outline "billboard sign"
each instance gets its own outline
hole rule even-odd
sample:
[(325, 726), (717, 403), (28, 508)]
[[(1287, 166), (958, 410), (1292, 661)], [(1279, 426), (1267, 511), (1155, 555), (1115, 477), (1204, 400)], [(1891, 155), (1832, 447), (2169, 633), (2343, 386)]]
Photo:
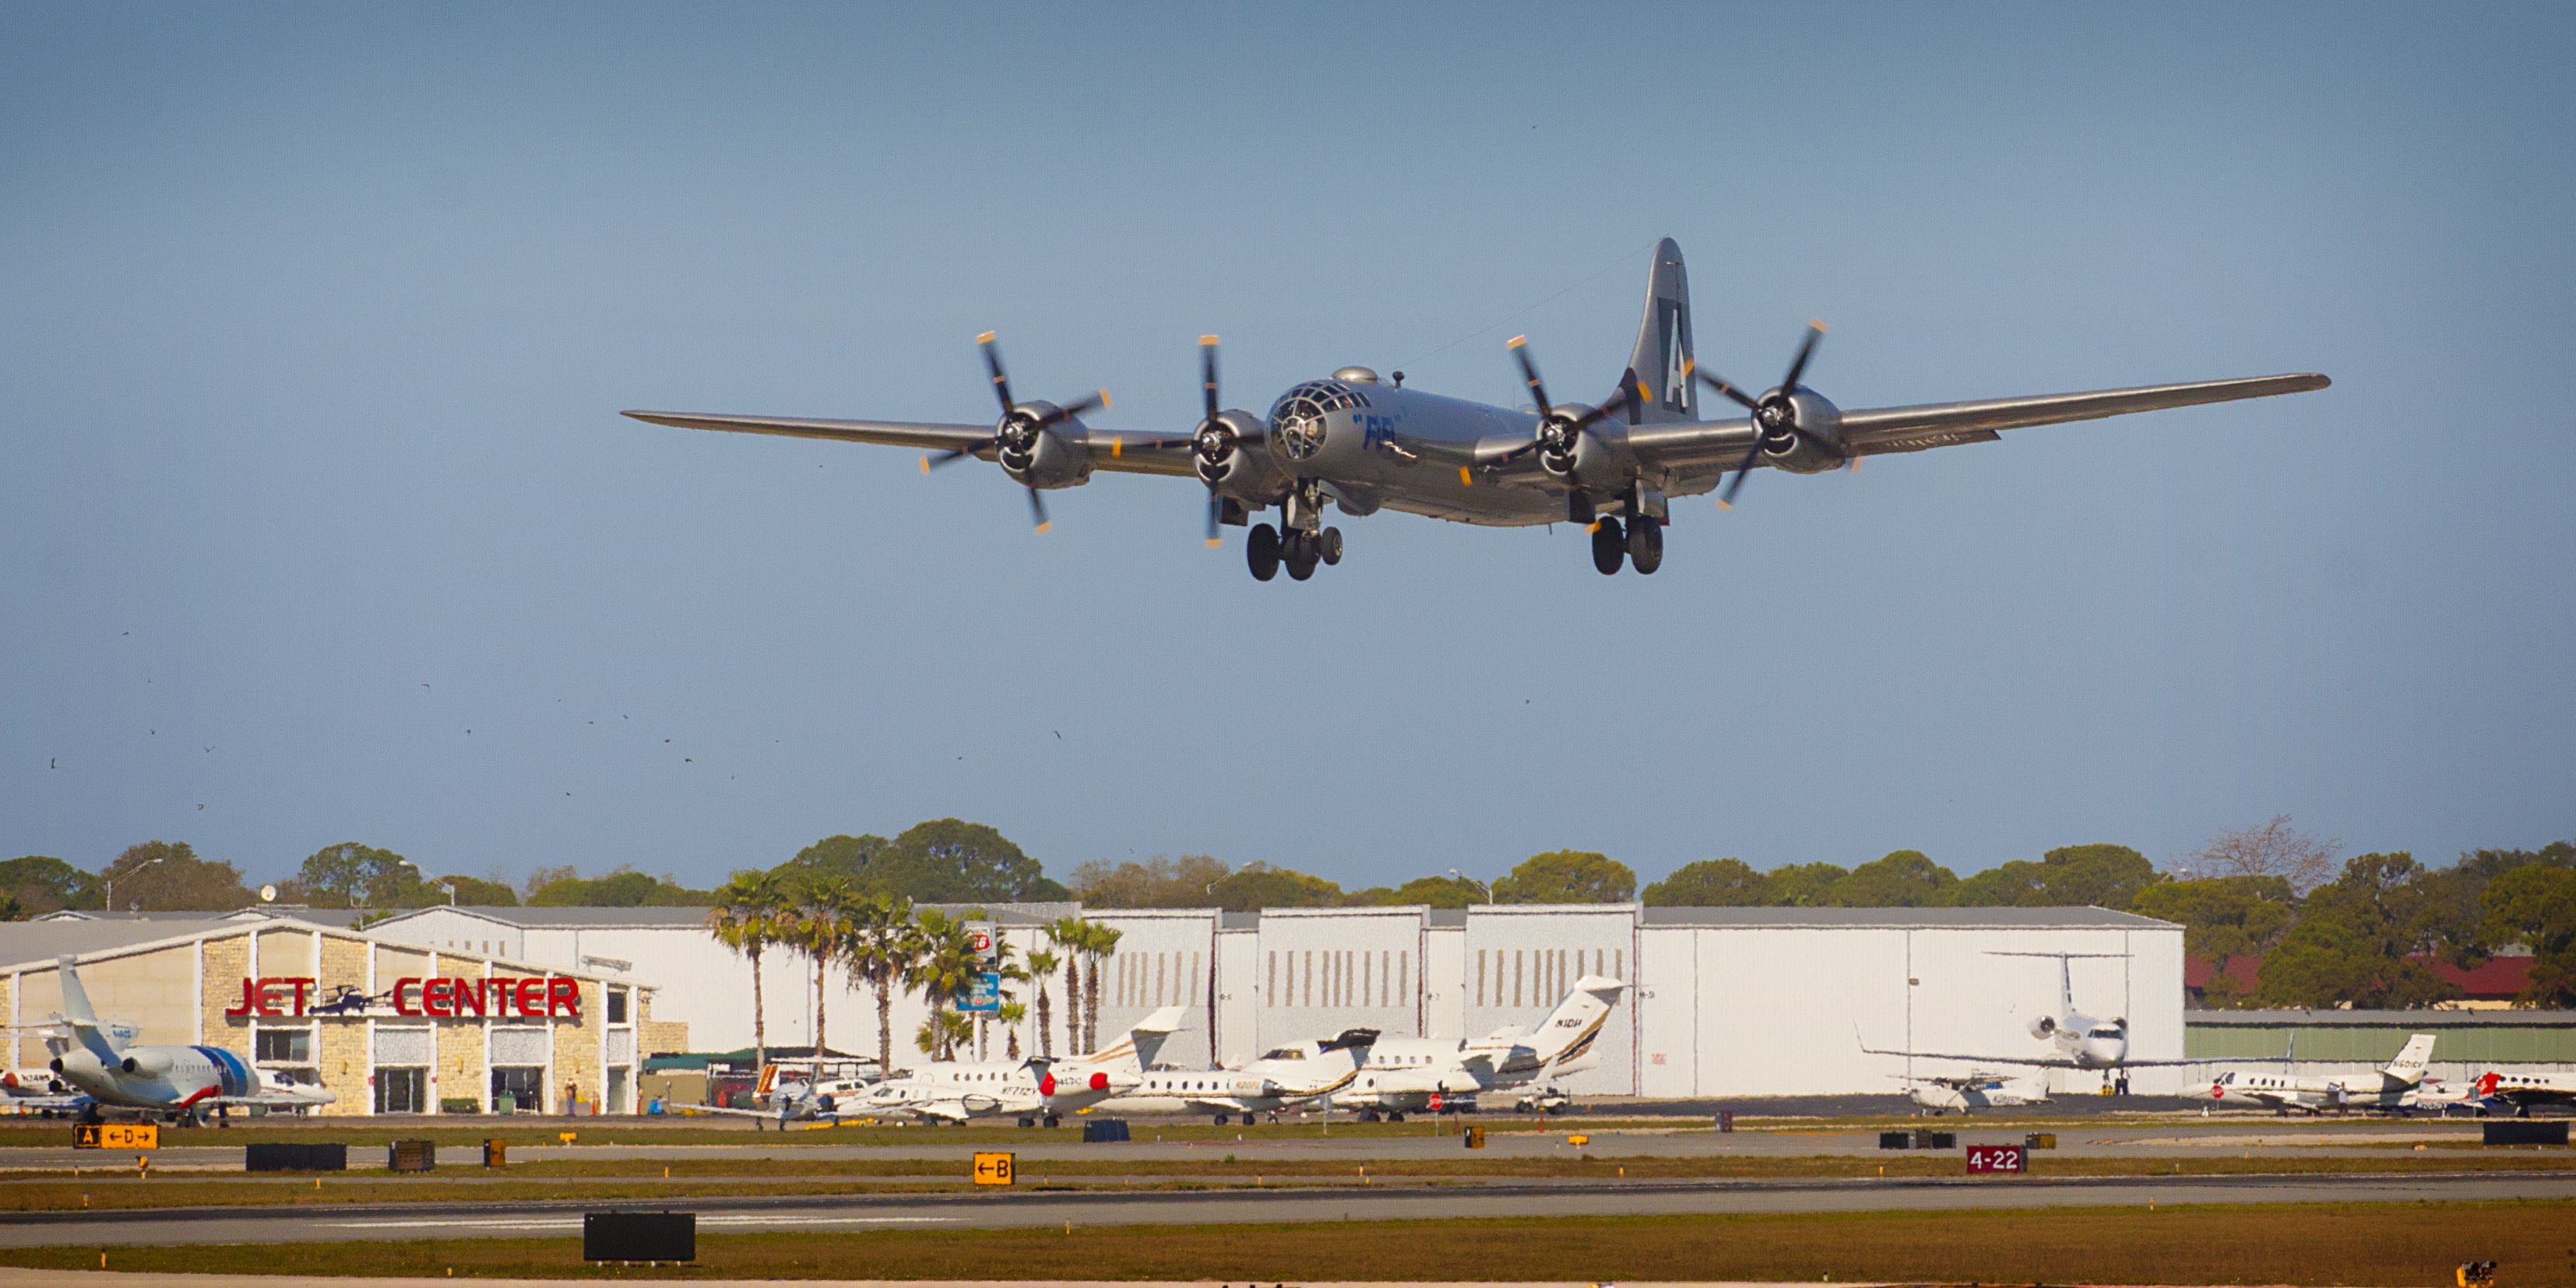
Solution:
[(971, 977), (968, 987), (958, 1001), (958, 1010), (971, 1013), (993, 1013), (999, 1010), (1000, 999), (1000, 975), (992, 972), (981, 972)]

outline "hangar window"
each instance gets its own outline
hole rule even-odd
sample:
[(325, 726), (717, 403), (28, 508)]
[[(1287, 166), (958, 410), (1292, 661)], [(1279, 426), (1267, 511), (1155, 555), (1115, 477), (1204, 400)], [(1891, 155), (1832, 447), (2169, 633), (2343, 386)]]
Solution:
[(537, 1113), (544, 1110), (544, 1068), (539, 1066), (496, 1067), (491, 1070), (491, 1083), (494, 1111)]
[(378, 1067), (375, 1076), (375, 1095), (374, 1112), (381, 1114), (415, 1114), (427, 1112), (427, 1069), (423, 1067)]
[(256, 1034), (255, 1059), (261, 1063), (307, 1064), (312, 1061), (312, 1034), (310, 1028), (262, 1029)]
[(607, 995), (607, 1024), (622, 1024), (628, 1022), (629, 993), (625, 990), (619, 989), (610, 989)]

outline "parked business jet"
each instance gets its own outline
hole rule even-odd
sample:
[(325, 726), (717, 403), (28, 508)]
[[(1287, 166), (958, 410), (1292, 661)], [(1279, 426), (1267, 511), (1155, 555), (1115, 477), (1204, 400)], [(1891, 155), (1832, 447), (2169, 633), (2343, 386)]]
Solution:
[(1236, 1068), (1148, 1071), (1134, 1090), (1119, 1097), (1116, 1104), (1133, 1112), (1207, 1113), (1221, 1127), (1236, 1119), (1249, 1126), (1261, 1115), (1297, 1109), (1325, 1099), (1351, 1085), (1378, 1034), (1374, 1029), (1349, 1029), (1331, 1040), (1302, 1042), (1275, 1049)]
[(1137, 1086), (1171, 1034), (1180, 1030), (1189, 1010), (1172, 1005), (1154, 1011), (1113, 1044), (1096, 1053), (1056, 1058), (1035, 1057), (1022, 1061), (931, 1062), (875, 1085), (860, 1099), (865, 1111), (878, 1114), (902, 1114), (926, 1122), (964, 1123), (977, 1118), (1011, 1116), (1022, 1126), (1059, 1125), (1062, 1115), (1082, 1110)]
[(2417, 1106), (2436, 1035), (2413, 1034), (2398, 1054), (2378, 1073), (2340, 1078), (2307, 1078), (2289, 1074), (2231, 1071), (2218, 1074), (2200, 1095), (2216, 1103), (2239, 1101), (2285, 1113), (2296, 1108), (2317, 1116), (2328, 1109), (2358, 1108), (2398, 1114)]
[(335, 1093), (290, 1081), (271, 1071), (253, 1068), (238, 1054), (217, 1046), (135, 1045), (131, 1025), (102, 1023), (95, 1013), (78, 974), (73, 956), (56, 959), (65, 1010), (47, 1027), (47, 1047), (55, 1054), (48, 1068), (93, 1102), (83, 1116), (95, 1122), (106, 1108), (140, 1110), (145, 1117), (166, 1116), (174, 1122), (200, 1121), (207, 1110), (235, 1105), (300, 1110), (337, 1101)]
[(2051, 1103), (2044, 1083), (2034, 1079), (2018, 1079), (2002, 1073), (1979, 1071), (1963, 1075), (1910, 1076), (1896, 1075), (1907, 1084), (1907, 1094), (1914, 1103), (1936, 1116), (1953, 1111), (1964, 1116), (1981, 1109), (2030, 1106)]
[(1998, 951), (1989, 955), (2056, 958), (2061, 966), (2059, 995), (2054, 1013), (2034, 1017), (2027, 1026), (2033, 1037), (2048, 1044), (2048, 1053), (1949, 1052), (1893, 1050), (1868, 1047), (1854, 1030), (1863, 1050), (1868, 1054), (2100, 1071), (2210, 1063), (2208, 1059), (2133, 1059), (2129, 1054), (2129, 1029), (2125, 1018), (2096, 1019), (2077, 1011), (2071, 999), (2071, 960), (2077, 958), (2121, 958), (2123, 954)]
[(1515, 1089), (1597, 1066), (1599, 1058), (1594, 1046), (1611, 1011), (1628, 985), (1616, 979), (1589, 974), (1577, 980), (1563, 1000), (1535, 1031), (1507, 1025), (1480, 1039), (1382, 1038), (1371, 1046), (1355, 1081), (1331, 1097), (1332, 1106), (1355, 1110), (1364, 1122), (1384, 1116), (1401, 1122), (1406, 1113), (1431, 1108), (1435, 1097), (1474, 1096)]
[(2533, 1074), (2508, 1074), (2491, 1071), (2480, 1076), (2473, 1085), (2469, 1099), (2482, 1116), (2507, 1108), (2515, 1118), (2528, 1118), (2533, 1105), (2576, 1105), (2576, 1075), (2565, 1073)]
[(0, 1071), (0, 1106), (21, 1113), (34, 1113), (45, 1116), (85, 1110), (91, 1103), (91, 1098), (73, 1088), (59, 1075), (46, 1068)]
[[(1862, 457), (1997, 440), (2002, 430), (2326, 388), (2325, 375), (2293, 374), (2040, 396), (1844, 411), (1803, 382), (1825, 327), (1811, 322), (1778, 384), (1756, 395), (1695, 364), (1688, 285), (1678, 244), (1666, 238), (1655, 248), (1645, 308), (1631, 357), (1598, 404), (1553, 401), (1521, 336), (1507, 345), (1529, 394), (1529, 412), (1438, 396), (1356, 365), (1288, 388), (1264, 414), (1222, 407), (1214, 335), (1199, 339), (1203, 416), (1189, 432), (1113, 432), (1086, 424), (1085, 416), (1110, 404), (1106, 389), (1063, 404), (1015, 399), (991, 332), (977, 338), (1000, 416), (988, 424), (819, 419), (655, 411), (623, 413), (656, 425), (900, 446), (924, 451), (923, 472), (968, 457), (994, 462), (1025, 491), (1036, 531), (1050, 528), (1042, 492), (1084, 484), (1099, 470), (1193, 479), (1207, 491), (1206, 544), (1218, 546), (1221, 525), (1247, 526), (1250, 573), (1267, 582), (1284, 566), (1296, 581), (1342, 559), (1342, 532), (1324, 523), (1327, 502), (1351, 518), (1387, 509), (1482, 526), (1579, 525), (1590, 530), (1590, 557), (1600, 573), (1659, 568), (1671, 499), (1709, 493), (1730, 476), (1718, 506), (1728, 508), (1754, 467), (1808, 475), (1851, 466)], [(1743, 409), (1742, 417), (1702, 419), (1702, 387)], [(1276, 506), (1278, 526), (1253, 519)]]

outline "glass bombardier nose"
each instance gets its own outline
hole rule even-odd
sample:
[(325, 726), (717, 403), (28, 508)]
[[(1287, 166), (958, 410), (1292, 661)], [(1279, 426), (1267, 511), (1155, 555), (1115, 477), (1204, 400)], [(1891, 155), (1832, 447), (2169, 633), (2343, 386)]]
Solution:
[(1274, 404), (1269, 415), (1269, 429), (1290, 460), (1302, 460), (1311, 458), (1323, 443), (1326, 417), (1329, 413), (1369, 405), (1367, 397), (1352, 386), (1337, 379), (1306, 382), (1288, 390)]

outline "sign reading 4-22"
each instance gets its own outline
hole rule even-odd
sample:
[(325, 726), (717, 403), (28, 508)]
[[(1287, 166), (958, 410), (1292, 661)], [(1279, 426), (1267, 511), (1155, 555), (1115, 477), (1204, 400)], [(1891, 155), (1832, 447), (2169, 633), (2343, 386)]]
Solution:
[(1967, 1174), (2021, 1174), (2027, 1172), (2027, 1151), (2023, 1145), (1971, 1145), (1965, 1150)]

